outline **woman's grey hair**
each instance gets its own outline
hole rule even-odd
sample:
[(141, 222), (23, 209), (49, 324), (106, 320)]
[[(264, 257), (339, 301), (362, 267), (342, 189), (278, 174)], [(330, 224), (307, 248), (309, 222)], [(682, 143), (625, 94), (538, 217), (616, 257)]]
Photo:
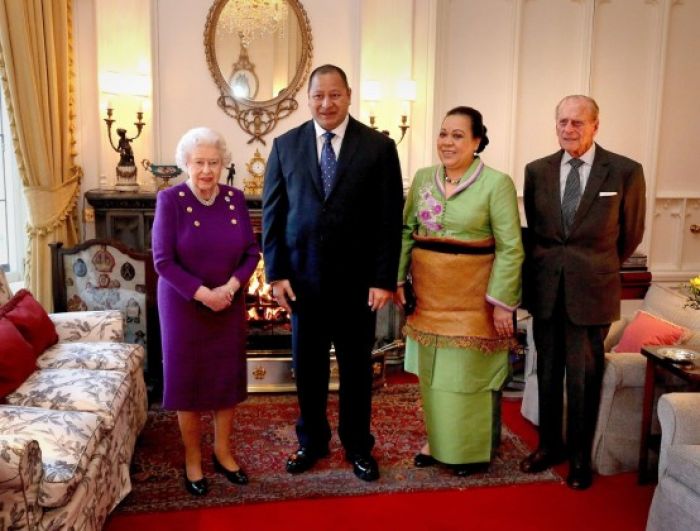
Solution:
[(196, 147), (201, 146), (213, 146), (218, 149), (222, 160), (223, 167), (229, 166), (231, 159), (231, 155), (227, 148), (225, 140), (221, 134), (207, 127), (198, 127), (189, 130), (182, 136), (177, 145), (175, 152), (175, 162), (178, 167), (186, 172), (186, 167), (189, 157)]

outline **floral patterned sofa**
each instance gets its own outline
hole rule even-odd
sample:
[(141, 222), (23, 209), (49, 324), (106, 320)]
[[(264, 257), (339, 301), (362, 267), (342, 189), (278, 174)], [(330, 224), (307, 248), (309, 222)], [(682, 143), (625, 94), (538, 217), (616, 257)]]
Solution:
[[(50, 314), (59, 338), (58, 343), (44, 351), (37, 359), (37, 369), (0, 404), (0, 529), (24, 530), (63, 529), (100, 530), (108, 514), (131, 490), (129, 469), (136, 439), (145, 424), (147, 405), (143, 374), (144, 352), (142, 346), (124, 343), (123, 317), (119, 311), (91, 311)], [(0, 270), (0, 306), (11, 294)]]

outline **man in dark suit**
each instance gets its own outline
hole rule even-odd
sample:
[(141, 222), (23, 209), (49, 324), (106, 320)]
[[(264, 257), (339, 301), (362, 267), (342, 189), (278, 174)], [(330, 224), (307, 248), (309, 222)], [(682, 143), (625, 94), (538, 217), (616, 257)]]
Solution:
[(293, 356), (300, 414), (296, 425), (299, 447), (285, 465), (289, 473), (301, 473), (313, 466), (317, 459), (328, 455), (331, 432), (326, 413), (329, 373), (329, 348), (334, 344), (339, 370), (339, 436), (355, 474), (361, 479), (371, 482), (379, 477), (378, 465), (370, 453), (375, 440), (370, 432), (371, 394), (371, 351), (374, 341), (376, 312), (390, 300), (396, 287), (402, 220), (402, 178), (396, 147), (391, 139), (353, 119), (348, 113), (351, 93), (345, 73), (335, 65), (324, 65), (314, 70), (309, 78), (308, 99), (313, 119), (275, 139), (268, 161), (263, 192), (263, 243), (266, 274), (277, 302), (291, 313)]
[[(537, 357), (540, 431), (538, 449), (521, 463), (522, 471), (536, 473), (569, 458), (568, 486), (575, 489), (587, 489), (592, 483), (591, 450), (597, 417), (604, 364), (604, 340), (611, 322), (619, 318), (621, 289), (620, 267), (641, 241), (644, 229), (645, 203), (645, 183), (641, 164), (605, 150), (593, 141), (599, 126), (597, 103), (587, 96), (567, 96), (556, 107), (556, 129), (561, 151), (528, 164), (525, 169), (524, 202), (530, 246), (526, 250), (531, 282), (528, 308), (534, 317), (533, 328)], [(565, 373), (567, 397), (567, 452), (562, 441), (563, 383)]]

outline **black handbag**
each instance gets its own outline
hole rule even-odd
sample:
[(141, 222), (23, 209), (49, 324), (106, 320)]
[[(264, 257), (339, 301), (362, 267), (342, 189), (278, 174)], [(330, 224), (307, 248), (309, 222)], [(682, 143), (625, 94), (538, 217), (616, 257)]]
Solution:
[(415, 292), (413, 288), (411, 275), (408, 275), (404, 284), (403, 283), (404, 292), (404, 296), (406, 301), (404, 305), (404, 313), (406, 316), (410, 315), (415, 311), (416, 307), (416, 297)]

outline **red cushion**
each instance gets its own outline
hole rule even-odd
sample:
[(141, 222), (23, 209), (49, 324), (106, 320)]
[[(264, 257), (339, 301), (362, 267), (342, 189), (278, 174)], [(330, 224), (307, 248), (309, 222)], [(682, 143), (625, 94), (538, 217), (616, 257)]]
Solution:
[(685, 339), (689, 331), (685, 328), (667, 321), (647, 312), (640, 310), (636, 314), (633, 320), (627, 326), (624, 331), (620, 342), (613, 348), (613, 352), (641, 352), (642, 345), (673, 345), (677, 344)]
[(5, 305), (0, 308), (0, 317), (4, 316), (12, 322), (22, 335), (32, 346), (36, 358), (48, 348), (58, 342), (55, 326), (39, 303), (33, 297), (29, 291), (23, 289), (16, 293)]
[(0, 400), (18, 388), (36, 368), (36, 360), (33, 347), (24, 338), (12, 322), (0, 316)]

